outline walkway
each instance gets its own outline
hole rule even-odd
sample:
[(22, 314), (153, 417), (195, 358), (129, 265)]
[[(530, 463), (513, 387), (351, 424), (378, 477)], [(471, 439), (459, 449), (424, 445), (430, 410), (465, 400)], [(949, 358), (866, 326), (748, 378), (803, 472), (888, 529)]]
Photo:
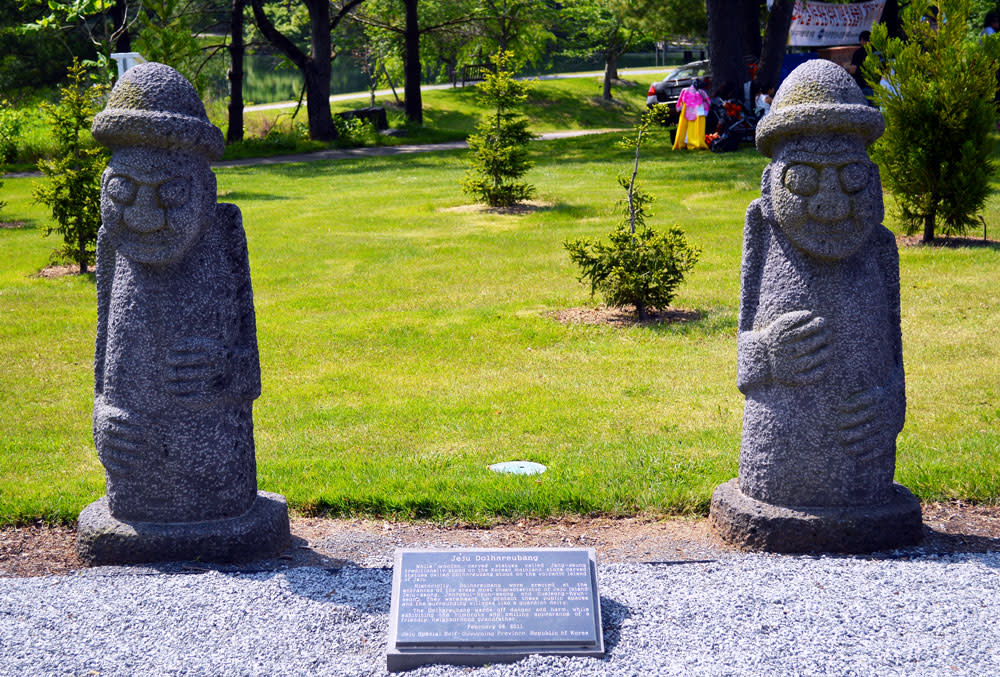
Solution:
[[(553, 80), (603, 77), (603, 71), (587, 71), (589, 72), (566, 73), (523, 77), (517, 79), (524, 80)], [(677, 67), (675, 66), (650, 69), (621, 69), (618, 73), (622, 76), (638, 76), (663, 75)], [(244, 112), (276, 110), (287, 108), (295, 108), (298, 104), (297, 100), (247, 106), (244, 108)], [(369, 98), (371, 95), (368, 91), (330, 95), (330, 103), (335, 102)], [(421, 85), (421, 91), (441, 90), (454, 88), (452, 84), (437, 84), (433, 85)], [(389, 89), (382, 89), (375, 92), (375, 97), (387, 97), (394, 93)], [(396, 91), (402, 92), (401, 88)], [(467, 85), (475, 84), (471, 82)]]
[[(381, 146), (323, 150), (316, 152), (222, 161), (213, 163), (213, 167), (257, 166), (296, 162), (306, 162), (364, 157), (384, 156), (465, 149), (469, 146), (464, 140), (450, 142), (426, 144), (408, 144), (393, 146)], [(622, 129), (594, 129), (592, 130), (568, 130), (545, 133), (537, 136), (535, 140), (549, 140), (598, 134), (629, 131)]]

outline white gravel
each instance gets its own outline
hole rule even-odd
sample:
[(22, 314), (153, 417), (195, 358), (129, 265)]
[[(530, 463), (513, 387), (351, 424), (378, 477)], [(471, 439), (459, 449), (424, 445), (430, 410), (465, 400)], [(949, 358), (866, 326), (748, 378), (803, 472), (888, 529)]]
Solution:
[[(939, 675), (998, 675), (1000, 666), (1000, 552), (911, 558), (829, 558), (735, 555), (708, 562), (599, 565), (599, 572), (607, 653), (606, 659), (531, 657), (514, 664), (471, 669), (451, 666), (424, 667), (407, 673), (416, 677), (444, 675), (726, 675), (730, 674)], [(384, 675), (391, 573), (388, 568), (300, 568), (258, 573), (214, 571), (182, 574), (175, 568), (127, 570), (101, 567), (63, 576), (0, 580), (0, 675)]]

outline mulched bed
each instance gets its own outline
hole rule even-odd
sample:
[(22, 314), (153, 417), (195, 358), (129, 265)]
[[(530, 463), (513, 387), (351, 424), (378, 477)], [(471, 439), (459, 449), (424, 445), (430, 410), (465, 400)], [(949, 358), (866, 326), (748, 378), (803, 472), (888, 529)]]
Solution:
[(925, 245), (922, 241), (922, 236), (918, 235), (911, 236), (903, 235), (897, 235), (896, 240), (898, 245), (904, 247), (914, 247), (921, 246), (955, 248), (961, 248), (968, 247), (972, 248), (979, 247), (1000, 248), (1000, 240), (969, 237), (946, 237), (942, 236), (937, 238), (930, 243)]
[[(395, 547), (594, 547), (601, 562), (697, 560), (714, 558), (733, 549), (717, 540), (704, 518), (661, 518), (646, 516), (623, 518), (571, 516), (557, 519), (516, 521), (485, 528), (418, 522), (396, 522), (368, 519), (292, 518), (293, 544), (284, 554), (259, 564), (276, 569), (292, 566), (322, 566), (362, 563), (373, 556), (388, 562)], [(1000, 551), (1000, 505), (972, 505), (958, 501), (923, 504), (925, 539), (915, 554)], [(75, 530), (70, 527), (38, 524), (0, 529), (0, 577), (20, 577), (64, 574), (83, 567), (75, 555)]]
[[(51, 265), (44, 268), (37, 272), (35, 277), (51, 279), (80, 274), (80, 268), (78, 264), (70, 264), (68, 265)], [(94, 268), (89, 266), (88, 273), (94, 273)]]
[(663, 310), (649, 310), (647, 320), (639, 320), (634, 307), (612, 308), (603, 305), (595, 307), (580, 307), (567, 309), (551, 313), (552, 317), (564, 324), (605, 325), (620, 327), (648, 326), (671, 323), (691, 322), (701, 318), (702, 314), (695, 310), (670, 308)]

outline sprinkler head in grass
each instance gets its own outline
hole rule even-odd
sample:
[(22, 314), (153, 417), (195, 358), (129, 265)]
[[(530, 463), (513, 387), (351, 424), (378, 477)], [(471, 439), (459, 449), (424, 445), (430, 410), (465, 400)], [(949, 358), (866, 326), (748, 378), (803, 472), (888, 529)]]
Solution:
[(547, 468), (543, 465), (538, 463), (527, 461), (510, 461), (493, 464), (488, 467), (492, 472), (521, 475), (532, 475), (544, 473)]

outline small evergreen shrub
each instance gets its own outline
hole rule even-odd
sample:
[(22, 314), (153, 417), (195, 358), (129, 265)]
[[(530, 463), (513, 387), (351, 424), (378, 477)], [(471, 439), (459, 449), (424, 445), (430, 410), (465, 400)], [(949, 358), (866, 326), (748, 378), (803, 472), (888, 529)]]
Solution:
[[(6, 171), (6, 167), (0, 159), (0, 178), (2, 178)], [(0, 222), (2, 222), (2, 212), (5, 207), (7, 203), (0, 199)], [(0, 181), (0, 188), (4, 187), (3, 186), (3, 181)]]
[(688, 243), (681, 229), (673, 225), (662, 234), (645, 224), (651, 197), (636, 186), (639, 156), (642, 140), (650, 125), (658, 122), (662, 114), (654, 109), (646, 112), (637, 126), (635, 138), (626, 138), (622, 144), (636, 148), (632, 176), (619, 175), (618, 181), (626, 193), (621, 203), (623, 219), (608, 237), (608, 243), (587, 238), (565, 241), (564, 245), (572, 261), (580, 267), (579, 282), (589, 281), (592, 296), (600, 291), (609, 307), (634, 306), (640, 320), (646, 320), (650, 308), (666, 308), (674, 298), (677, 289), (699, 258), (700, 250)]
[(486, 68), (483, 72), (484, 81), (477, 85), (480, 100), (493, 111), (476, 125), (477, 133), (469, 136), (468, 145), (473, 152), (472, 165), (463, 182), (463, 189), (491, 207), (506, 207), (531, 198), (534, 192), (534, 187), (520, 180), (532, 165), (527, 158), (527, 144), (533, 136), (528, 130), (528, 121), (518, 111), (518, 107), (527, 99), (528, 85), (514, 79), (508, 65), (513, 56), (507, 51), (500, 51), (491, 58), (496, 68), (495, 74)]
[(1000, 36), (978, 38), (978, 30), (969, 31), (966, 21), (969, 11), (969, 0), (940, 0), (935, 2), (943, 18), (934, 25), (922, 19), (931, 9), (928, 0), (914, 0), (903, 12), (903, 28), (907, 39), (889, 38), (884, 23), (873, 26), (869, 55), (864, 67), (869, 81), (883, 83), (874, 87), (876, 104), (882, 109), (887, 129), (873, 147), (873, 156), (880, 167), (884, 186), (893, 194), (900, 218), (908, 235), (923, 229), (923, 241), (932, 241), (939, 225), (945, 234), (960, 234), (977, 223), (976, 214), (983, 209), (995, 167), (991, 158), (993, 143), (990, 134), (996, 122), (995, 98)]
[(64, 245), (53, 252), (52, 261), (68, 260), (79, 264), (81, 274), (87, 272), (88, 265), (94, 262), (98, 228), (101, 220), (100, 209), (101, 175), (107, 163), (107, 155), (102, 148), (95, 146), (89, 133), (93, 117), (98, 111), (103, 100), (104, 87), (89, 83), (84, 66), (76, 58), (68, 69), (68, 83), (60, 88), (60, 100), (56, 105), (45, 104), (44, 108), (49, 118), (57, 144), (57, 153), (53, 159), (39, 161), (38, 168), (49, 180), (34, 189), (34, 199), (50, 208), (56, 225), (46, 228), (45, 235), (57, 232), (63, 236)]
[(9, 163), (15, 161), (18, 153), (18, 142), (21, 136), (25, 123), (25, 116), (24, 111), (17, 108), (10, 101), (0, 98), (0, 163)]

